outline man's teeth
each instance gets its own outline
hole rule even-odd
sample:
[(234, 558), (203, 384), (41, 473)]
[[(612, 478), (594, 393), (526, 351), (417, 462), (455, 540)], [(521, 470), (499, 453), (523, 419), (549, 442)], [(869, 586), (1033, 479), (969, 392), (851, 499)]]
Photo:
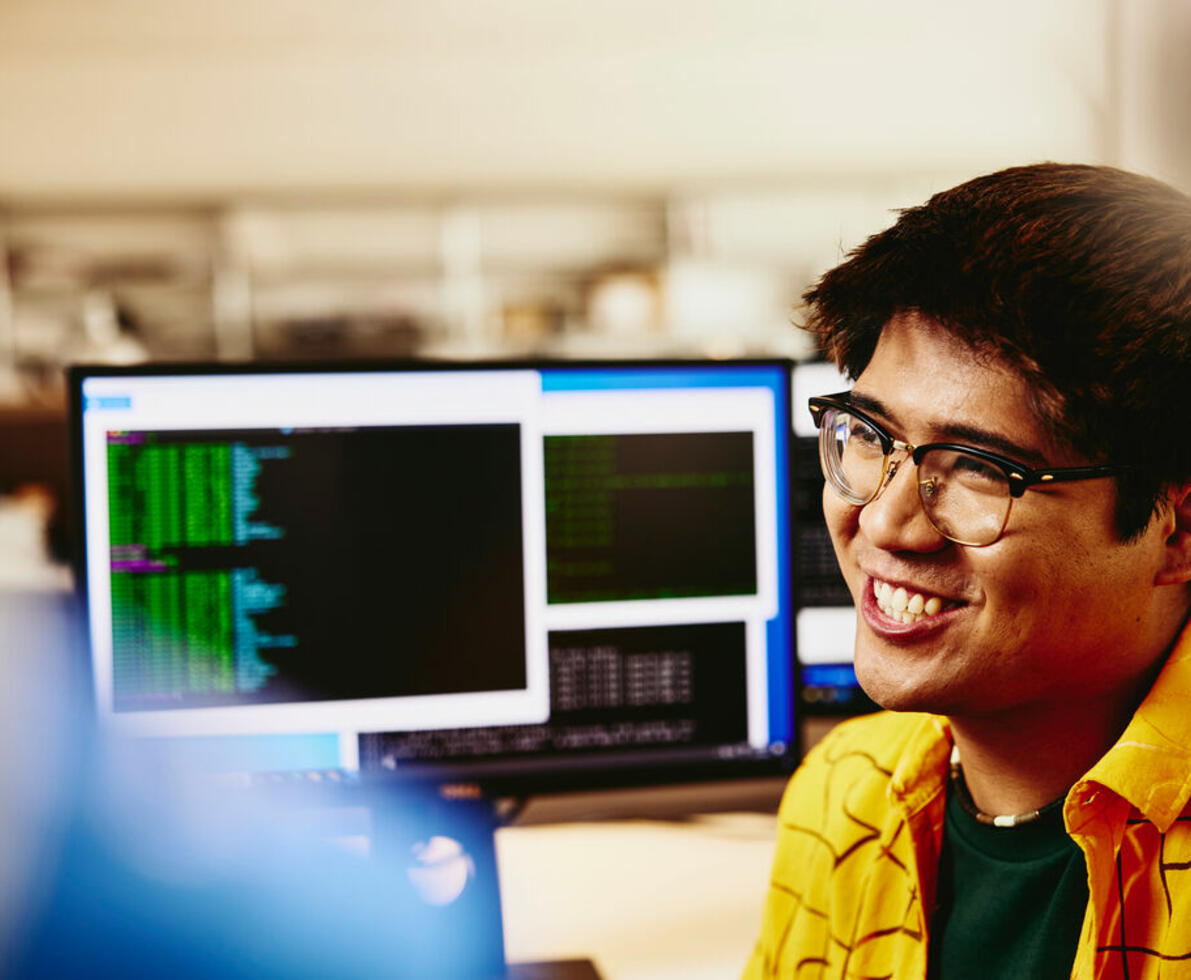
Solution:
[(895, 587), (887, 582), (874, 580), (873, 586), (874, 596), (879, 609), (887, 616), (907, 624), (938, 614), (943, 608), (943, 600), (936, 596), (928, 596), (921, 593), (908, 593), (904, 587)]

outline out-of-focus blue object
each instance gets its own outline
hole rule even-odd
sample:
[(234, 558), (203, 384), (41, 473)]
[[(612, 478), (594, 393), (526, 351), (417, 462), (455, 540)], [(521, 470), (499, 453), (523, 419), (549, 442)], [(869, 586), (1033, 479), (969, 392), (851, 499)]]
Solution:
[[(2, 696), (0, 700), (0, 836), (8, 870), (0, 899), (0, 974), (6, 977), (368, 977), (465, 978), (503, 975), (503, 947), (496, 871), (486, 810), (403, 787), (399, 793), (384, 785), (290, 786), (283, 795), (212, 782), (210, 775), (179, 768), (175, 759), (100, 738), (86, 708), (71, 616), (62, 597), (2, 595), (0, 601)], [(424, 900), (427, 842), (437, 835), (458, 841), (445, 872), (466, 885), (455, 900), (438, 905)], [(451, 896), (451, 882), (429, 895)]]

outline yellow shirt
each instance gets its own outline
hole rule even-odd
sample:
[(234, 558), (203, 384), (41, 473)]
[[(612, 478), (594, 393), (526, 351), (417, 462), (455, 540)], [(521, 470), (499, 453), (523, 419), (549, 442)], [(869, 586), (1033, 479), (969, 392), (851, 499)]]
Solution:
[[(811, 751), (788, 785), (780, 808), (777, 846), (760, 938), (744, 973), (745, 978), (924, 978), (942, 829), (951, 738), (946, 720), (932, 715), (880, 713), (841, 724)], [(1191, 630), (1186, 629), (1154, 685), (1118, 741), (1069, 792), (1063, 808), (1066, 828), (1083, 852), (1088, 866), (1090, 895), (1071, 976), (1080, 980), (1160, 980), (1191, 975)]]

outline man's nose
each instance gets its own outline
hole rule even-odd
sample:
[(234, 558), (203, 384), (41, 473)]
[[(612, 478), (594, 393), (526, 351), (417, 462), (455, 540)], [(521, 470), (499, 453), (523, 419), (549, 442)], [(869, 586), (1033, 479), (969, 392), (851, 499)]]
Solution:
[[(874, 499), (862, 507), (859, 517), (860, 528), (872, 544), (884, 550), (929, 552), (943, 547), (947, 541), (929, 522), (919, 499), (915, 463), (906, 453), (899, 459), (891, 459), (881, 487)], [(901, 470), (909, 470), (908, 474), (902, 475)]]

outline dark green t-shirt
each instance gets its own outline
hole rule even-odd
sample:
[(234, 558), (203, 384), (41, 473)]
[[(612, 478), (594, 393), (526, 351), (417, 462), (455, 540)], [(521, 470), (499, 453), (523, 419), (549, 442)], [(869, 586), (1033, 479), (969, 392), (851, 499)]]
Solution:
[(961, 807), (953, 791), (948, 792), (944, 837), (928, 961), (928, 976), (933, 980), (1045, 980), (1070, 977), (1088, 896), (1086, 869), (1082, 853), (1066, 833), (1059, 807), (1034, 822), (1010, 829), (981, 824)]

